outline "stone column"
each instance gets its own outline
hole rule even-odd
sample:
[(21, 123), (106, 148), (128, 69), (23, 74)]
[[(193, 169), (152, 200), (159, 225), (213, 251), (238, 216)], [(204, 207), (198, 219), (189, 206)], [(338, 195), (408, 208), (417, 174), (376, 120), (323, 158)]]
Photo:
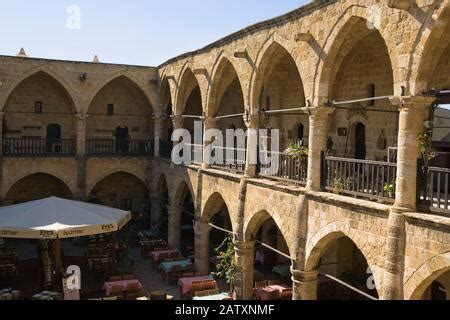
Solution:
[(323, 107), (317, 107), (308, 109), (310, 113), (309, 120), (309, 145), (308, 168), (307, 190), (317, 191), (321, 190), (321, 171), (322, 165), (321, 156), (322, 152), (326, 151), (328, 135), (328, 122), (329, 116), (334, 110), (333, 108)]
[(209, 130), (216, 129), (217, 127), (217, 120), (211, 117), (206, 117), (203, 121), (204, 126), (203, 143), (203, 157), (202, 168), (207, 170), (210, 166), (211, 162), (211, 153), (207, 149), (208, 146), (212, 144), (213, 141), (206, 141), (206, 132)]
[(3, 125), (5, 113), (4, 112), (0, 112), (0, 157), (3, 153)]
[(177, 249), (181, 249), (181, 210), (178, 206), (170, 205), (168, 209), (168, 243), (171, 248)]
[(396, 198), (394, 207), (401, 208), (412, 211), (416, 209), (416, 200), (417, 161), (420, 156), (420, 147), (417, 139), (424, 129), (424, 124), (429, 114), (429, 109), (435, 98), (425, 97), (409, 97), (402, 99), (402, 104), (400, 108), (398, 140), (397, 165)]
[(248, 133), (247, 136), (247, 146), (246, 161), (245, 176), (251, 178), (256, 177), (258, 173), (258, 167), (257, 160), (258, 162), (259, 129), (260, 121), (259, 114), (251, 114), (248, 119), (243, 118), (246, 125)]
[(150, 194), (151, 202), (151, 221), (152, 225), (156, 225), (160, 226), (161, 224), (162, 210), (161, 206), (162, 204), (160, 197), (153, 194)]
[(293, 300), (317, 300), (318, 278), (318, 272), (314, 271), (304, 271), (291, 269), (293, 285)]
[(252, 241), (244, 242), (238, 241), (234, 241), (236, 260), (237, 270), (236, 285), (235, 289), (237, 298), (237, 300), (253, 300), (254, 274), (254, 249), (255, 243)]
[(86, 201), (86, 167), (87, 163), (86, 158), (86, 150), (87, 128), (86, 130), (87, 115), (83, 114), (76, 114), (76, 153), (77, 175), (77, 188), (75, 196), (75, 199), (81, 201)]
[(160, 115), (156, 115), (153, 117), (154, 125), (154, 156), (155, 158), (159, 158), (160, 153), (159, 151), (160, 147), (160, 143), (162, 136), (164, 118)]
[(383, 288), (381, 294), (381, 299), (386, 300), (402, 300), (404, 297), (403, 285), (406, 235), (404, 213), (416, 210), (417, 161), (420, 151), (417, 139), (424, 128), (424, 123), (428, 115), (429, 107), (435, 98), (415, 97), (401, 98), (398, 140), (397, 165), (396, 194), (395, 205), (391, 208), (388, 220), (388, 228), (386, 248), (385, 269)]
[(210, 273), (209, 266), (210, 259), (209, 252), (209, 243), (211, 227), (207, 222), (201, 220), (197, 220), (194, 227), (195, 235), (195, 260), (196, 268), (197, 272), (201, 275), (207, 275)]

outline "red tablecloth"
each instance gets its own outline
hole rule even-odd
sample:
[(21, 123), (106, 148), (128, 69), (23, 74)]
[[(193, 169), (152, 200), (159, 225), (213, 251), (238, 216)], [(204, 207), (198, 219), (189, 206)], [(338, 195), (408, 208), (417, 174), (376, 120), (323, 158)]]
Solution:
[(157, 251), (155, 251), (151, 252), (151, 257), (153, 261), (153, 262), (157, 262), (161, 255), (164, 254), (169, 254), (178, 253), (180, 252), (176, 249), (173, 250)]
[(210, 280), (214, 279), (210, 276), (197, 276), (199, 277), (181, 278), (179, 279), (178, 284), (180, 286), (182, 295), (189, 294), (191, 291), (192, 287), (192, 283), (196, 281)]
[(255, 288), (254, 291), (255, 295), (261, 300), (267, 300), (269, 299), (268, 296), (275, 291), (278, 291), (281, 297), (281, 293), (284, 289), (288, 289), (289, 287), (285, 285), (272, 285), (274, 286), (269, 286), (262, 288)]
[(128, 285), (131, 284), (135, 283), (139, 285), (142, 289), (142, 285), (138, 280), (134, 279), (136, 280), (128, 280), (109, 282), (105, 282), (103, 288), (104, 289), (107, 296), (109, 295), (111, 291), (113, 286), (120, 286), (122, 287), (122, 291), (125, 291)]

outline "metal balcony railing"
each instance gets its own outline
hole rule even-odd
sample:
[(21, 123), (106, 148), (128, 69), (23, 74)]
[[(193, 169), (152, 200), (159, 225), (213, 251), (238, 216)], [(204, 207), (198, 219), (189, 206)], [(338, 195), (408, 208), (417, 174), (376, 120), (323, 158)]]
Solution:
[(141, 157), (146, 157), (153, 156), (154, 144), (154, 140), (124, 140), (102, 139), (88, 139), (86, 145), (86, 154), (89, 156), (118, 156)]
[(34, 138), (3, 138), (2, 149), (4, 156), (33, 157), (52, 157), (56, 156), (60, 157), (67, 156), (74, 156), (76, 153), (76, 139), (56, 139)]

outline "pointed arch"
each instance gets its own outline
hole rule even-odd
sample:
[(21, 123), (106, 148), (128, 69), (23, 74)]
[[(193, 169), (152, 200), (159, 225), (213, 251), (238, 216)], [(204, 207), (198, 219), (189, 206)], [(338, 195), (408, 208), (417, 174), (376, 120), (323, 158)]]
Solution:
[(128, 81), (142, 93), (145, 97), (150, 107), (150, 113), (154, 111), (154, 106), (157, 106), (157, 103), (154, 102), (142, 83), (132, 74), (130, 72), (122, 70), (115, 73), (109, 75), (104, 79), (95, 87), (91, 96), (87, 100), (86, 106), (88, 109), (84, 112), (88, 113), (95, 99), (101, 92), (105, 87), (116, 80), (124, 78)]
[(303, 83), (298, 62), (291, 53), (294, 47), (291, 42), (274, 33), (267, 39), (257, 56), (255, 64), (256, 71), (252, 75), (250, 89), (250, 104), (253, 109), (252, 113), (259, 111), (259, 108), (264, 107), (264, 101), (262, 101), (262, 96), (265, 86), (265, 82), (269, 81), (275, 72), (280, 73), (283, 68), (289, 67), (289, 82), (285, 89), (289, 88), (296, 92), (295, 102), (290, 103), (299, 105), (294, 107), (301, 107), (306, 105), (306, 101)]
[(128, 166), (124, 166), (121, 168), (114, 168), (106, 171), (102, 173), (93, 180), (88, 184), (86, 186), (86, 192), (88, 196), (96, 186), (97, 185), (103, 180), (112, 175), (120, 173), (126, 174), (135, 178), (140, 181), (144, 184), (148, 190), (149, 186), (146, 180), (145, 176), (141, 176), (138, 172), (135, 172), (127, 167)]
[(80, 105), (76, 96), (72, 88), (65, 79), (49, 68), (45, 66), (41, 65), (41, 66), (34, 68), (23, 74), (16, 80), (9, 85), (4, 96), (4, 101), (0, 101), (1, 108), (0, 112), (3, 112), (7, 104), (7, 102), (16, 89), (25, 81), (31, 78), (36, 75), (43, 74), (47, 76), (56, 82), (63, 90), (69, 99), (71, 103), (71, 110), (74, 114), (79, 112)]
[(450, 270), (450, 252), (446, 252), (436, 256), (427, 261), (419, 268), (415, 271), (411, 277), (407, 279), (404, 285), (405, 295), (405, 299), (410, 300), (417, 300), (421, 299), (425, 291), (432, 283), (436, 279), (446, 272)]
[[(242, 83), (236, 68), (232, 61), (233, 61), (227, 53), (223, 53), (219, 55), (213, 68), (212, 81), (208, 95), (206, 113), (209, 116), (214, 117), (219, 110), (221, 101), (225, 93), (233, 82), (237, 83), (237, 87), (240, 92), (238, 93), (242, 99), (242, 110), (238, 111), (243, 113), (245, 110), (245, 100), (243, 90)], [(229, 113), (238, 113), (231, 110)]]
[[(415, 50), (413, 50), (410, 60), (409, 77), (409, 84), (411, 93), (415, 95), (421, 95), (425, 90), (431, 89), (433, 76), (441, 59), (450, 49), (450, 0), (438, 2), (429, 10), (427, 19), (424, 22), (416, 40)], [(448, 89), (450, 89), (450, 82), (444, 85)], [(442, 86), (435, 89), (445, 89)]]
[[(52, 172), (40, 171), (37, 172), (22, 174), (9, 184), (4, 186), (4, 194), (5, 196), (3, 200), (8, 204), (13, 204), (18, 201), (26, 201), (37, 200), (52, 196), (56, 196), (69, 199), (72, 199), (74, 192), (71, 188), (71, 184), (65, 178)], [(37, 186), (33, 183), (38, 183)], [(45, 185), (39, 185), (39, 183)]]
[(179, 183), (174, 192), (171, 198), (171, 204), (177, 206), (182, 206), (185, 199), (188, 194), (192, 199), (195, 208), (196, 204), (195, 198), (195, 194), (193, 191), (192, 185), (184, 180)]
[(373, 250), (373, 246), (382, 246), (384, 241), (380, 239), (379, 242), (375, 241), (369, 243), (368, 238), (360, 235), (346, 223), (338, 221), (328, 224), (311, 237), (307, 244), (306, 248), (305, 271), (311, 271), (315, 270), (321, 258), (327, 251), (330, 246), (336, 241), (342, 238), (347, 238), (353, 242), (357, 248), (362, 254), (366, 260), (373, 274), (375, 283), (379, 289), (383, 281), (384, 267), (377, 264), (377, 257), (372, 253), (377, 251)]
[[(314, 83), (315, 83), (314, 92), (314, 105), (322, 105), (328, 100), (333, 78), (340, 67), (342, 62), (350, 51), (357, 46), (357, 43), (368, 36), (377, 34), (384, 44), (385, 51), (389, 58), (392, 71), (393, 84), (392, 93), (400, 96), (401, 88), (400, 84), (405, 83), (398, 62), (398, 57), (396, 45), (392, 39), (388, 29), (383, 25), (379, 30), (374, 27), (369, 28), (371, 19), (373, 13), (371, 9), (362, 5), (350, 5), (341, 15), (338, 19), (328, 35), (323, 46), (324, 58), (318, 60), (316, 68)], [(389, 10), (383, 6), (381, 10)]]
[(297, 81), (291, 81), (292, 84), (298, 83), (300, 87), (302, 104), (306, 103), (303, 83), (300, 71), (301, 70), (299, 61), (292, 55), (292, 53), (296, 47), (296, 43), (292, 41), (288, 40), (274, 32), (266, 40), (261, 48), (258, 52), (256, 57), (254, 70), (251, 76), (249, 92), (249, 100), (251, 108), (253, 108), (252, 113), (257, 112), (261, 102), (261, 93), (264, 86), (264, 82), (269, 78), (271, 73), (284, 58), (287, 61), (293, 66), (292, 71), (295, 69), (295, 76), (297, 76)]
[(279, 216), (271, 214), (265, 210), (261, 210), (252, 216), (251, 218), (244, 227), (244, 237), (245, 241), (251, 241), (255, 238), (258, 231), (264, 223), (272, 219), (280, 232), (284, 240), (287, 245), (289, 252), (288, 254), (292, 257), (292, 260), (295, 260), (292, 244), (288, 242), (286, 236), (285, 232), (282, 227), (282, 222)]
[[(183, 114), (186, 110), (186, 105), (189, 99), (194, 92), (198, 90), (200, 94), (200, 104), (202, 104), (202, 96), (201, 91), (200, 84), (198, 80), (194, 74), (190, 65), (189, 64), (185, 64), (180, 74), (176, 96), (174, 109), (175, 115), (179, 115)], [(196, 107), (200, 107), (203, 113), (203, 105), (201, 105)]]

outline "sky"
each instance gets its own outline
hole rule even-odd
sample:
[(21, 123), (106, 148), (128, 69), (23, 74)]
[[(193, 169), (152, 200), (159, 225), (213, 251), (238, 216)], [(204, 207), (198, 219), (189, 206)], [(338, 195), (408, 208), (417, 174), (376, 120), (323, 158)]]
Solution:
[(0, 0), (0, 55), (16, 55), (22, 46), (30, 57), (82, 61), (92, 61), (97, 54), (101, 62), (151, 66), (157, 66), (169, 59), (185, 52), (198, 49), (227, 35), (252, 24), (280, 15), (310, 2), (310, 0), (231, 0), (224, 1), (212, 0), (130, 0), (126, 1), (112, 0), (41, 0), (37, 1), (23, 0)]

